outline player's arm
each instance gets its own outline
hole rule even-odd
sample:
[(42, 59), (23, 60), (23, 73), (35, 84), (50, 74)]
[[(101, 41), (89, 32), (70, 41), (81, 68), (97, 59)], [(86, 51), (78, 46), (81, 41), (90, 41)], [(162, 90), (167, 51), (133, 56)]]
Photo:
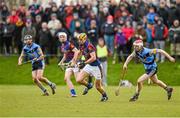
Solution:
[(127, 68), (128, 63), (133, 59), (134, 56), (135, 58), (135, 52), (132, 52), (128, 57), (125, 62), (123, 66), (123, 69), (126, 70)]
[(175, 59), (171, 56), (165, 51), (161, 49), (153, 49), (151, 53), (154, 54), (159, 53), (163, 55), (168, 58), (171, 62), (175, 62)]
[(72, 51), (74, 52), (74, 56), (72, 60), (72, 66), (74, 66), (77, 61), (78, 57), (79, 57), (80, 51), (76, 48), (75, 47)]
[(64, 53), (63, 57), (59, 63), (57, 64), (59, 65), (63, 64), (66, 59), (67, 56), (66, 55), (68, 54)]
[(86, 61), (83, 63), (88, 64), (94, 62), (96, 59), (96, 55), (95, 51), (94, 51), (90, 53), (90, 58)]
[(41, 56), (38, 58), (33, 59), (37, 61), (39, 60), (43, 60), (44, 59), (44, 55), (41, 48), (39, 46), (38, 49), (38, 54)]
[(24, 55), (24, 51), (23, 49), (18, 59), (18, 65), (22, 65), (22, 63)]

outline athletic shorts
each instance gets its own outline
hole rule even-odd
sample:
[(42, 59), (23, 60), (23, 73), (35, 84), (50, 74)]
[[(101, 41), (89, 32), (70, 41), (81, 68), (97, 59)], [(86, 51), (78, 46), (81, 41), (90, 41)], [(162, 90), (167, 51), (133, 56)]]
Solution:
[(44, 69), (45, 67), (45, 65), (43, 61), (37, 61), (33, 63), (32, 66), (32, 71), (39, 70), (40, 69)]
[(146, 74), (150, 76), (150, 77), (156, 74), (157, 72), (157, 68), (152, 68), (154, 69), (146, 69)]
[(96, 80), (98, 80), (102, 79), (102, 70), (101, 66), (92, 66), (88, 64), (86, 65), (85, 66), (82, 70), (86, 72), (91, 76), (94, 76)]
[(68, 68), (64, 71), (67, 71), (65, 72), (72, 71), (75, 73), (79, 72), (79, 68), (75, 66), (74, 68)]

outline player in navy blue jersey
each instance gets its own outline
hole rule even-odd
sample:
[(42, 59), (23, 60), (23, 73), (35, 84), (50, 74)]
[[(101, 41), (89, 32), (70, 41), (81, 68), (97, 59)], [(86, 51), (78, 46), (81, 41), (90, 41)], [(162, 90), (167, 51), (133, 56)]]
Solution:
[(59, 63), (58, 66), (63, 65), (63, 63), (69, 63), (69, 67), (67, 67), (65, 71), (65, 75), (64, 79), (67, 85), (70, 90), (71, 95), (72, 97), (76, 97), (77, 96), (76, 92), (74, 88), (74, 86), (71, 80), (71, 76), (74, 75), (76, 79), (77, 77), (77, 75), (79, 71), (79, 69), (76, 65), (77, 59), (79, 53), (78, 49), (74, 46), (74, 44), (67, 39), (67, 34), (64, 32), (59, 32), (58, 35), (59, 41), (62, 43), (61, 48), (61, 52), (64, 54), (62, 59)]
[(83, 55), (85, 57), (85, 61), (79, 64), (80, 69), (82, 65), (83, 68), (78, 75), (77, 82), (85, 86), (86, 86), (86, 88), (83, 94), (85, 94), (84, 95), (88, 93), (88, 90), (92, 88), (92, 84), (85, 81), (85, 77), (86, 78), (90, 76), (94, 76), (96, 80), (95, 83), (96, 89), (100, 92), (102, 96), (101, 101), (107, 101), (108, 99), (107, 95), (101, 84), (102, 78), (102, 69), (99, 61), (96, 55), (96, 50), (94, 46), (87, 40), (87, 35), (84, 33), (80, 33), (82, 34), (79, 34), (77, 38), (78, 38), (79, 48), (81, 57)]

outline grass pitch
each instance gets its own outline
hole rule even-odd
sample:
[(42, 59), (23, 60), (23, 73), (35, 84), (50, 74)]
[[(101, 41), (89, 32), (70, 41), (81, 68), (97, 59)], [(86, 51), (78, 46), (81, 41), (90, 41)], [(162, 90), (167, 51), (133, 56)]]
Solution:
[(166, 92), (162, 89), (158, 87), (154, 86), (145, 86), (139, 99), (137, 102), (128, 102), (129, 98), (133, 95), (135, 88), (120, 88), (120, 95), (117, 97), (115, 96), (114, 91), (117, 88), (113, 86), (107, 86), (106, 90), (109, 96), (109, 101), (105, 102), (99, 102), (100, 96), (94, 88), (90, 91), (89, 91), (88, 95), (84, 96), (81, 95), (83, 88), (82, 86), (75, 86), (78, 94), (78, 98), (70, 98), (68, 88), (65, 86), (57, 86), (57, 94), (48, 96), (41, 96), (41, 92), (36, 86), (28, 85), (0, 85), (0, 117), (10, 116), (14, 116), (18, 117), (23, 116), (40, 116), (44, 117), (51, 116), (61, 116), (68, 117), (72, 116), (83, 117), (87, 116), (98, 117), (103, 116), (101, 117), (111, 116), (115, 117), (120, 116), (124, 116), (128, 117), (132, 116), (155, 117), (171, 117), (173, 116), (180, 117), (180, 87), (174, 87), (174, 93), (170, 101), (167, 100)]

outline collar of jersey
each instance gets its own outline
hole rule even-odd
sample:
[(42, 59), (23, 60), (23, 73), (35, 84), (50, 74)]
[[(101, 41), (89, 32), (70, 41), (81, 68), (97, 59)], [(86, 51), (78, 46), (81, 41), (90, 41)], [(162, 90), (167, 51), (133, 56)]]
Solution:
[(30, 44), (32, 45), (27, 45), (28, 48), (31, 48), (32, 47), (34, 43)]

